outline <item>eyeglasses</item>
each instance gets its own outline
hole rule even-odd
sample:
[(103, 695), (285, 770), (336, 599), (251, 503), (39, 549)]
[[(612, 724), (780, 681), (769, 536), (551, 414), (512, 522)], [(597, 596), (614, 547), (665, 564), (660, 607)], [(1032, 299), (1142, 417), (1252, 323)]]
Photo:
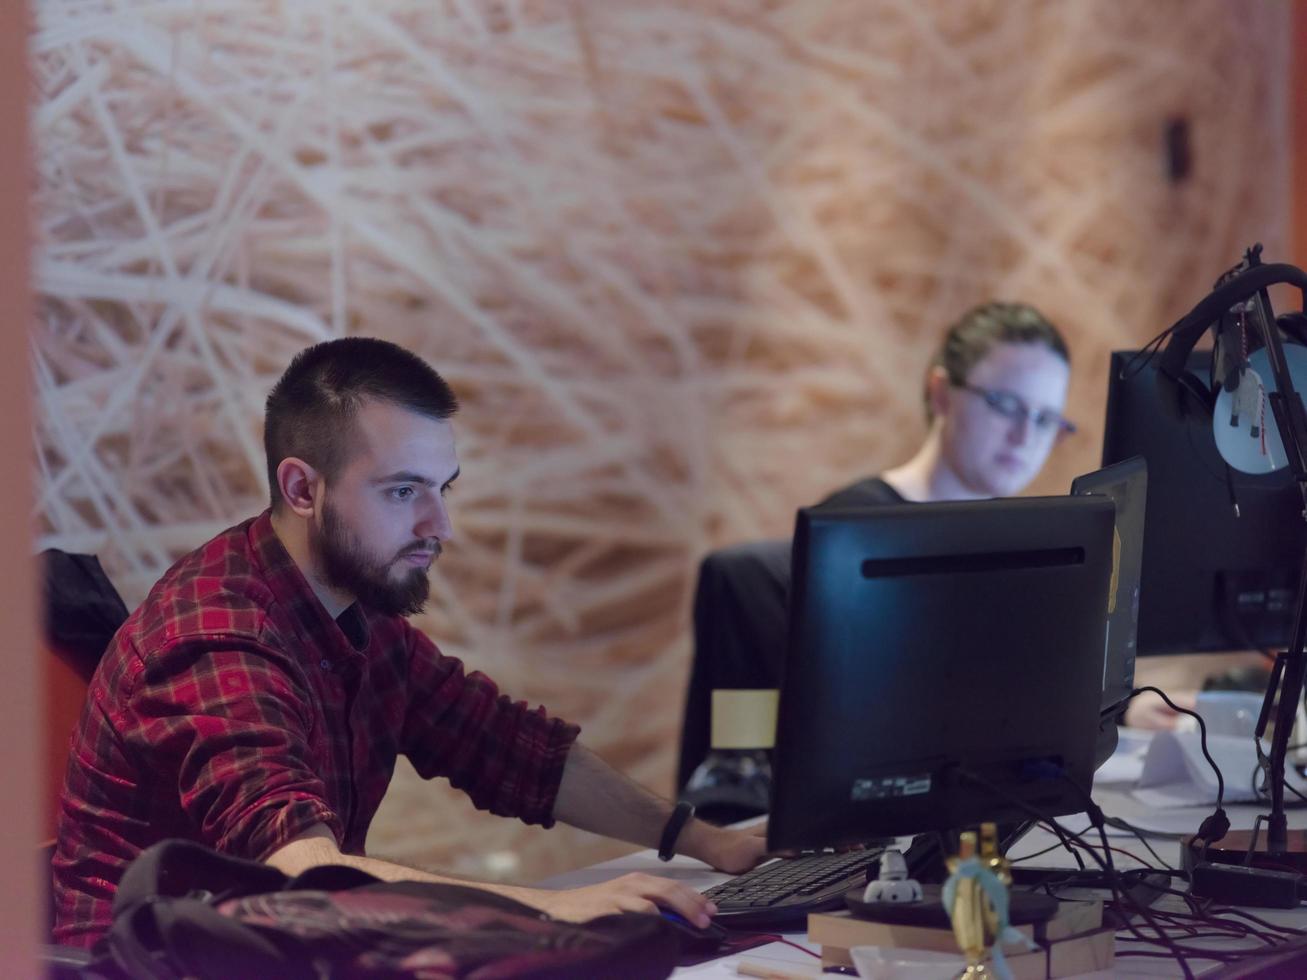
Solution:
[(1032, 410), (1020, 396), (1010, 392), (979, 387), (959, 383), (952, 386), (979, 396), (993, 412), (1012, 422), (1029, 422), (1037, 433), (1061, 437), (1073, 434), (1076, 430), (1076, 425), (1057, 412), (1049, 409)]

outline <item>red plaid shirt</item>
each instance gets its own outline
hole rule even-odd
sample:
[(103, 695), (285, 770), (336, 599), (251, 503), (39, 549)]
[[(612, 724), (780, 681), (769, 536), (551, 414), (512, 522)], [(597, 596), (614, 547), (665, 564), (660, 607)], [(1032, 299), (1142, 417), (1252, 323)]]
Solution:
[(72, 746), (59, 815), (58, 841), (54, 862), (55, 942), (90, 946), (111, 922), (111, 902), (124, 868), (142, 849), (166, 837), (189, 838), (233, 855), (262, 860), (316, 823), (327, 825), (344, 853), (363, 854), (368, 828), (387, 788), (398, 754), (406, 754), (422, 777), (446, 776), (481, 809), (548, 826), (567, 753), (580, 729), (499, 694), (492, 680), (446, 656), (404, 620), (351, 608), (333, 621), (275, 534), (267, 512), (223, 533), (173, 566), (115, 636), (93, 680)]

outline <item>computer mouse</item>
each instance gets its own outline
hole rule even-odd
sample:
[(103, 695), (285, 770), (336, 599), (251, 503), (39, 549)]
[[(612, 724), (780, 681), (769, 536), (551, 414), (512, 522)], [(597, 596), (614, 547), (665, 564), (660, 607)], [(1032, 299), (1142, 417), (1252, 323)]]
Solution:
[(673, 926), (680, 940), (683, 952), (696, 953), (710, 952), (718, 948), (727, 937), (727, 930), (714, 922), (705, 927), (696, 926), (678, 913), (668, 909), (662, 909), (660, 911), (662, 918)]

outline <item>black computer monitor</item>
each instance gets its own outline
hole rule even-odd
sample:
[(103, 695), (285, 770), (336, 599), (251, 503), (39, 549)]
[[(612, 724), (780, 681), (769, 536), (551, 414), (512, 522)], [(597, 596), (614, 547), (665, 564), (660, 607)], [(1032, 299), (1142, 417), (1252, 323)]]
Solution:
[[(1137, 648), (1140, 655), (1283, 647), (1289, 640), (1300, 560), (1307, 543), (1307, 527), (1301, 518), (1302, 498), (1287, 471), (1254, 476), (1227, 469), (1216, 449), (1210, 413), (1202, 410), (1194, 397), (1159, 387), (1155, 363), (1140, 367), (1132, 351), (1112, 354), (1103, 455), (1104, 465), (1140, 455), (1147, 461), (1149, 486), (1146, 509)], [(1204, 379), (1210, 373), (1211, 351), (1195, 351), (1188, 360), (1187, 368)], [(1163, 397), (1174, 403), (1179, 396), (1191, 411), (1182, 424), (1164, 409)]]
[[(1073, 496), (891, 506), (853, 510), (812, 508), (799, 511), (794, 542), (788, 653), (779, 706), (768, 844), (775, 849), (830, 847), (882, 837), (963, 827), (987, 820), (1018, 822), (1030, 817), (1011, 797), (1052, 816), (1080, 811), (1092, 782), (1099, 716), (1104, 631), (1111, 564), (1114, 506), (1105, 496)], [(983, 790), (975, 778), (1000, 790)]]
[(1115, 511), (1113, 543), (1113, 564), (1107, 611), (1102, 666), (1099, 732), (1095, 756), (1096, 768), (1114, 753), (1119, 741), (1117, 720), (1133, 690), (1136, 658), (1141, 568), (1147, 492), (1147, 465), (1141, 456), (1132, 458), (1075, 478), (1071, 486), (1072, 495), (1096, 494), (1113, 500)]

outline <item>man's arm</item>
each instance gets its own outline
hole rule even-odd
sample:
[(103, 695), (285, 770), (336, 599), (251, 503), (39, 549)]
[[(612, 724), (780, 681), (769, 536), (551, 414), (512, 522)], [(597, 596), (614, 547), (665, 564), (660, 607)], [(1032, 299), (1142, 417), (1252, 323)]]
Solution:
[(674, 881), (642, 873), (632, 873), (596, 885), (557, 891), (466, 880), (433, 874), (374, 858), (343, 854), (330, 830), (320, 823), (280, 848), (267, 858), (266, 862), (291, 877), (319, 865), (343, 865), (353, 867), (386, 881), (405, 880), (454, 884), (483, 889), (532, 906), (558, 919), (581, 922), (602, 915), (628, 911), (651, 913), (663, 907), (676, 911), (691, 922), (707, 927), (715, 908), (700, 893)]
[[(574, 743), (568, 754), (554, 808), (554, 817), (581, 829), (648, 847), (657, 847), (673, 806), (611, 767), (598, 756), (578, 743)], [(675, 852), (696, 858), (719, 870), (737, 874), (752, 867), (766, 854), (765, 824), (743, 831), (720, 828), (693, 818), (682, 830), (675, 844)]]

